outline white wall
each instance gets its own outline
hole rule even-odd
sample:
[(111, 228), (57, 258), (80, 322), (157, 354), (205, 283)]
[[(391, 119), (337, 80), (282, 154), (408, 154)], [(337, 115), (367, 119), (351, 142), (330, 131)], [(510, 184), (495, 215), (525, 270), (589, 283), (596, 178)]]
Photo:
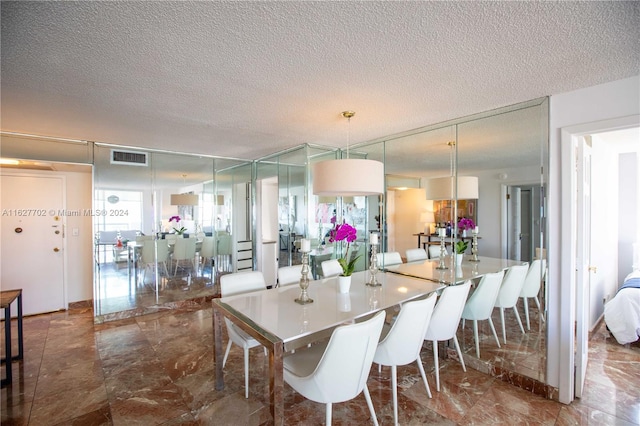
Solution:
[(562, 209), (562, 197), (572, 197), (571, 190), (562, 179), (562, 162), (561, 129), (565, 127), (640, 114), (640, 75), (629, 78), (561, 94), (550, 96), (550, 155), (548, 218), (549, 231), (548, 320), (548, 357), (547, 382), (552, 386), (561, 388), (561, 398), (568, 385), (567, 378), (573, 370), (570, 360), (573, 354), (569, 352), (569, 345), (573, 338), (573, 324), (570, 320), (575, 296), (572, 292), (571, 283), (572, 247), (569, 243), (573, 237), (571, 228), (563, 227), (563, 216), (571, 213)]
[[(407, 249), (417, 247), (417, 236), (412, 235), (424, 231), (424, 224), (420, 223), (420, 214), (427, 210), (428, 205), (432, 206), (432, 202), (426, 201), (425, 189), (409, 189), (405, 190), (387, 191), (388, 200), (392, 198), (395, 202), (387, 204), (387, 210), (389, 226), (388, 241), (387, 251), (398, 251), (403, 258)], [(393, 197), (389, 197), (392, 193)]]

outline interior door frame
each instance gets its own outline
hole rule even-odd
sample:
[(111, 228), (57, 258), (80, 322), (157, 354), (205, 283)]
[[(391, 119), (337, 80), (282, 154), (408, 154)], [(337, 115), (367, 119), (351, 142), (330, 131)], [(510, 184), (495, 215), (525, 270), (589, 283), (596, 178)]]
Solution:
[(575, 254), (578, 249), (577, 242), (577, 207), (573, 196), (576, 192), (577, 184), (576, 164), (577, 160), (574, 150), (574, 142), (577, 138), (591, 134), (624, 129), (640, 126), (640, 114), (622, 117), (560, 128), (560, 159), (562, 166), (560, 170), (560, 178), (561, 194), (567, 194), (561, 197), (560, 204), (560, 245), (562, 249), (558, 254), (559, 275), (561, 308), (559, 312), (559, 339), (560, 345), (558, 365), (547, 364), (547, 371), (558, 369), (558, 399), (561, 403), (570, 404), (575, 398), (575, 343), (576, 333), (575, 329), (576, 313), (576, 263)]

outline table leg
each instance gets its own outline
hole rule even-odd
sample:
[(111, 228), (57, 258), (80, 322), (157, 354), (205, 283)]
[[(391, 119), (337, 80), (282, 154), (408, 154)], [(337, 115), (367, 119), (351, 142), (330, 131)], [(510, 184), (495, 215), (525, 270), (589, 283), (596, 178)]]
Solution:
[(223, 365), (222, 367), (223, 356), (222, 329), (223, 317), (218, 310), (214, 306), (212, 318), (214, 338), (213, 347), (213, 351), (215, 375), (215, 389), (219, 391), (224, 389)]
[(271, 349), (269, 355), (269, 372), (270, 400), (270, 409), (275, 425), (284, 425), (284, 389), (283, 366), (284, 344), (283, 342), (276, 342)]
[(4, 360), (6, 373), (6, 378), (0, 381), (0, 386), (5, 386), (11, 384), (12, 380), (12, 366), (11, 343), (11, 324), (10, 303), (5, 309), (4, 315), (5, 329), (5, 356)]
[(17, 299), (18, 305), (17, 309), (17, 313), (18, 317), (17, 316), (18, 338), (18, 355), (12, 359), (20, 360), (23, 359), (23, 355), (24, 351), (23, 346), (23, 316), (22, 295), (21, 291)]

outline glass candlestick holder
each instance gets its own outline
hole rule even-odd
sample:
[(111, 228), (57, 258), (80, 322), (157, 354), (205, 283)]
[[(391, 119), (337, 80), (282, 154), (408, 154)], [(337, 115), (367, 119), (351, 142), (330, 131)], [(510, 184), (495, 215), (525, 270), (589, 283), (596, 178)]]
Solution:
[(309, 252), (304, 251), (306, 252), (302, 252), (302, 264), (301, 277), (299, 281), (299, 285), (301, 289), (301, 292), (298, 298), (294, 299), (296, 303), (304, 305), (306, 304), (313, 303), (313, 299), (310, 298), (307, 290), (309, 286), (309, 280), (308, 276), (309, 272)]
[(382, 284), (377, 281), (376, 275), (379, 271), (377, 254), (377, 250), (378, 244), (371, 244), (371, 253), (369, 271), (370, 276), (366, 284), (368, 286), (379, 286)]
[(436, 269), (440, 270), (444, 270), (448, 269), (448, 268), (445, 263), (446, 250), (445, 245), (445, 238), (444, 236), (440, 236), (440, 246), (439, 263)]
[(478, 257), (478, 234), (479, 233), (474, 230), (472, 232), (472, 246), (471, 248), (472, 258), (468, 260), (471, 262), (479, 262), (480, 260)]

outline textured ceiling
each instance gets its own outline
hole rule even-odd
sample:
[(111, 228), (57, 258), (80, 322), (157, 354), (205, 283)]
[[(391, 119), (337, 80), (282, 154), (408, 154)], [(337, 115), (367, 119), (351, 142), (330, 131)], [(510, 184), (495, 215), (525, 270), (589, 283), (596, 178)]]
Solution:
[(1, 130), (248, 159), (253, 159), (303, 143), (345, 146), (348, 132), (341, 110), (356, 110), (349, 131), (352, 144), (510, 104), (637, 75), (640, 69), (640, 2), (630, 2), (246, 2), (242, 1), (220, 2), (2, 2), (1, 65)]

